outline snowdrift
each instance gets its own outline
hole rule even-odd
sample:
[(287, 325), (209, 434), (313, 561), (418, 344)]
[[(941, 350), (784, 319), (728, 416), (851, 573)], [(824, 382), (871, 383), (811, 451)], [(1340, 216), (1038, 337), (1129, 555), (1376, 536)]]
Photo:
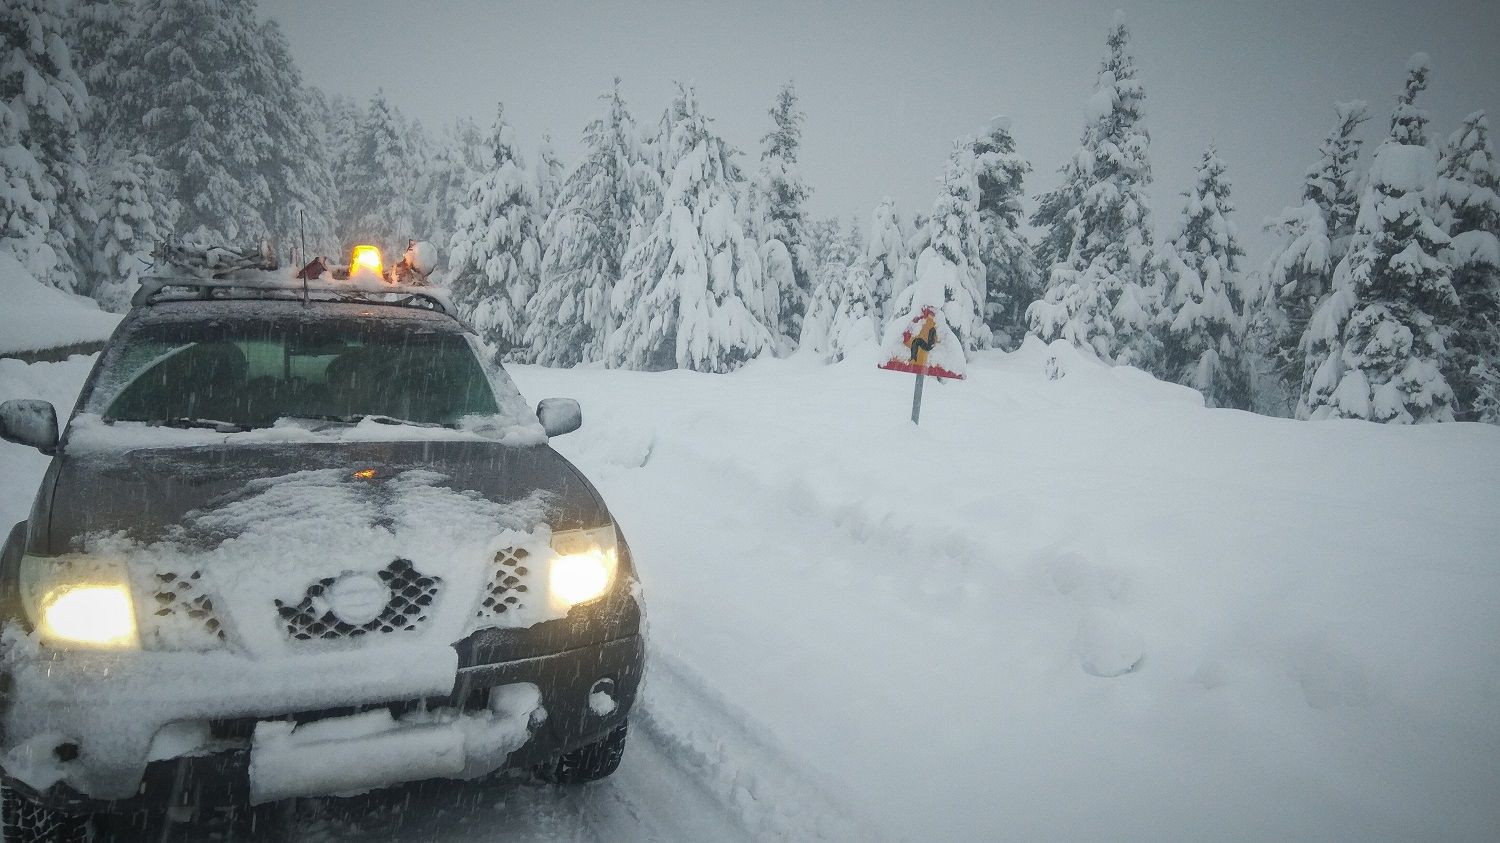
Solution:
[(853, 821), (895, 839), (1493, 839), (1500, 827), (1500, 716), (1500, 523), (1500, 428), (1472, 425), (1390, 427), (1360, 422), (1301, 422), (1205, 408), (1197, 392), (1094, 361), (1066, 346), (1031, 341), (1017, 353), (978, 355), (965, 383), (928, 384), (921, 427), (908, 423), (911, 377), (875, 370), (874, 354), (827, 368), (764, 360), (731, 375), (518, 368), (515, 378), (528, 396), (573, 395), (584, 405), (584, 429), (554, 443), (593, 477), (611, 502), (644, 572), (658, 666), (646, 695), (647, 721), (758, 834), (843, 837)]
[(5, 303), (0, 312), (0, 355), (18, 355), (101, 343), (108, 338), (122, 317), (99, 309), (92, 299), (67, 293), (45, 285), (35, 279), (9, 254), (0, 254), (0, 300)]

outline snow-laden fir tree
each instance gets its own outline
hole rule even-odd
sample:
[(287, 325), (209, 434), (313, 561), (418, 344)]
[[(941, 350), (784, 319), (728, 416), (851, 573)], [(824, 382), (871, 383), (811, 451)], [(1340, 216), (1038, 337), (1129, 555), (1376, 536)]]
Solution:
[(49, 211), (54, 198), (52, 187), (41, 165), (22, 141), (17, 114), (0, 103), (0, 252), (11, 256), (35, 278), (48, 278), (57, 261), (56, 255), (48, 240), (51, 218)]
[(524, 334), (526, 309), (536, 289), (542, 256), (536, 222), (535, 182), (531, 179), (517, 150), (514, 129), (504, 118), (503, 103), (499, 108), (488, 139), (490, 157), (483, 172), (471, 186), (450, 245), (450, 287), (455, 303), (499, 359), (527, 359)]
[(326, 228), (331, 186), (326, 167), (325, 148), (305, 89), (275, 25), (258, 20), (254, 3), (219, 0), (141, 0), (140, 21), (114, 84), (115, 97), (100, 145), (111, 154), (147, 153), (171, 180), (171, 195), (181, 209), (178, 234), (204, 241), (237, 242), (269, 236), (284, 245), (297, 242), (306, 214), (310, 236)]
[[(798, 289), (796, 277), (796, 261), (791, 250), (780, 239), (773, 237), (761, 241), (753, 233), (764, 219), (755, 214), (740, 214), (746, 235), (759, 242), (758, 255), (762, 270), (762, 287), (766, 300), (762, 321), (772, 330), (775, 353), (785, 356), (795, 350), (796, 338), (784, 335), (780, 326), (784, 328), (783, 311), (788, 302), (787, 291)], [(742, 192), (741, 201), (754, 206), (759, 202), (757, 190), (750, 184), (751, 189)], [(806, 257), (807, 253), (804, 249), (800, 251)], [(800, 307), (806, 308), (805, 301)]]
[(66, 40), (72, 48), (75, 68), (83, 80), (90, 99), (89, 112), (83, 123), (94, 183), (104, 186), (119, 159), (111, 145), (114, 137), (111, 124), (117, 117), (117, 81), (125, 70), (126, 64), (132, 61), (136, 35), (143, 24), (138, 3), (133, 0), (76, 0), (66, 21), (68, 30)]
[(827, 263), (844, 234), (841, 221), (836, 216), (818, 219), (808, 219), (804, 229), (807, 269), (812, 275), (815, 280), (822, 267)]
[[(45, 224), (44, 239), (52, 254), (52, 260), (36, 260), (42, 253), (30, 247), (31, 267), (42, 270), (37, 279), (66, 291), (89, 293), (90, 241), (96, 219), (91, 203), (88, 160), (81, 138), (81, 122), (87, 115), (88, 96), (64, 38), (66, 27), (59, 7), (51, 0), (9, 0), (0, 7), (0, 106), (12, 111), (12, 131), (40, 168), (43, 184), (33, 186), (32, 199), (44, 203), (46, 220), (30, 214), (26, 225)], [(30, 165), (17, 161), (19, 170)]]
[(1187, 192), (1182, 217), (1170, 239), (1158, 250), (1159, 269), (1166, 298), (1161, 317), (1164, 323), (1162, 370), (1168, 378), (1201, 391), (1209, 407), (1250, 407), (1249, 378), (1240, 352), (1245, 297), (1240, 285), (1239, 260), (1244, 254), (1228, 214), (1233, 210), (1224, 164), (1211, 145), (1195, 169), (1195, 186)]
[(92, 295), (104, 310), (125, 313), (141, 278), (152, 263), (151, 254), (163, 235), (157, 225), (158, 212), (152, 201), (152, 193), (158, 191), (162, 177), (150, 156), (138, 155), (117, 158), (110, 170), (105, 191), (99, 195), (100, 211), (94, 238), (94, 254), (99, 282)]
[(905, 289), (909, 282), (907, 274), (912, 267), (912, 260), (907, 250), (907, 239), (900, 225), (894, 199), (885, 196), (873, 212), (864, 257), (864, 264), (878, 321), (883, 325), (892, 297), (898, 292)]
[[(1056, 188), (1038, 196), (1038, 204), (1030, 219), (1031, 225), (1042, 230), (1041, 236), (1032, 247), (1034, 264), (1044, 276), (1056, 264), (1064, 262), (1069, 255), (1076, 232), (1077, 210), (1082, 201), (1086, 172), (1080, 165), (1079, 156), (1075, 155), (1060, 167), (1061, 182)], [(1080, 142), (1080, 147), (1089, 140), (1087, 128)]]
[(1450, 325), (1458, 304), (1449, 266), (1438, 257), (1451, 239), (1433, 221), (1430, 200), (1436, 189), (1436, 157), (1426, 143), (1427, 114), (1415, 104), (1416, 96), (1427, 86), (1428, 58), (1419, 52), (1409, 62), (1407, 80), (1392, 117), (1390, 134), (1375, 154), (1362, 195), (1351, 250), (1335, 272), (1334, 291), (1314, 315), (1312, 329), (1321, 341), (1337, 335), (1337, 349), (1315, 370), (1307, 400), (1312, 418), (1340, 417), (1399, 423), (1453, 420), (1453, 392), (1442, 371)]
[(735, 210), (738, 172), (731, 157), (736, 153), (713, 130), (710, 121), (701, 112), (691, 88), (682, 90), (679, 118), (657, 152), (676, 162), (662, 196), (662, 210), (626, 256), (621, 280), (611, 295), (616, 326), (607, 343), (607, 360), (610, 366), (650, 370), (682, 368), (711, 372), (729, 371), (773, 347), (772, 335), (762, 316), (768, 310), (756, 244), (744, 230)]
[[(1281, 243), (1265, 264), (1265, 277), (1270, 290), (1256, 316), (1265, 320), (1276, 368), (1287, 387), (1303, 397), (1308, 393), (1307, 380), (1327, 356), (1328, 347), (1309, 348), (1308, 325), (1313, 313), (1330, 293), (1334, 269), (1349, 250), (1358, 206), (1356, 167), (1361, 141), (1355, 134), (1367, 118), (1367, 103), (1357, 100), (1335, 104), (1337, 123), (1319, 147), (1320, 159), (1306, 172), (1301, 204), (1287, 208), (1267, 223), (1266, 229), (1280, 235)], [(1307, 407), (1298, 407), (1298, 417), (1306, 417)]]
[[(801, 323), (816, 275), (810, 263), (807, 241), (807, 214), (804, 206), (812, 190), (799, 172), (798, 165), (802, 122), (806, 117), (800, 109), (793, 84), (788, 83), (781, 88), (769, 113), (774, 126), (762, 139), (761, 166), (756, 180), (757, 208), (760, 217), (756, 232), (762, 244), (774, 240), (781, 244), (790, 263), (792, 285), (787, 285), (779, 276), (779, 324), (774, 327), (781, 337), (794, 339), (800, 335)], [(778, 271), (781, 254), (773, 249)]]
[(269, 195), (261, 214), (267, 228), (266, 234), (280, 245), (283, 254), (305, 239), (309, 253), (322, 253), (335, 245), (335, 189), (326, 140), (310, 96), (275, 20), (263, 20), (257, 28), (258, 42), (254, 51), (259, 60), (245, 69), (255, 105), (263, 108), (262, 141), (248, 153), (253, 162), (252, 179), (265, 184)]
[(980, 257), (981, 225), (978, 211), (979, 189), (975, 168), (972, 139), (964, 138), (957, 142), (944, 170), (941, 191), (928, 222), (928, 243), (918, 258), (913, 282), (892, 300), (891, 315), (884, 330), (888, 341), (892, 333), (899, 335), (928, 307), (941, 316), (945, 328), (940, 327), (940, 336), (950, 336), (965, 352), (990, 347), (991, 335), (983, 316), (985, 268)]
[(807, 302), (797, 343), (797, 354), (828, 362), (840, 359), (833, 354), (832, 343), (835, 321), (844, 304), (847, 284), (852, 269), (858, 265), (862, 253), (850, 232), (840, 232), (831, 244), (819, 271), (812, 293)]
[(556, 205), (561, 186), (566, 174), (566, 169), (554, 150), (550, 134), (544, 133), (538, 149), (537, 165), (533, 173), (537, 183), (537, 211), (540, 222), (543, 226)]
[(1140, 123), (1144, 92), (1128, 47), (1128, 35), (1122, 16), (1117, 16), (1107, 38), (1108, 51), (1089, 102), (1083, 143), (1075, 157), (1080, 181), (1077, 186), (1079, 205), (1067, 213), (1074, 232), (1066, 259), (1050, 267), (1045, 297), (1027, 308), (1031, 329), (1045, 340), (1062, 338), (1118, 363), (1152, 367), (1158, 355), (1159, 343), (1154, 330), (1160, 295), (1146, 269), (1152, 262), (1152, 238), (1145, 190), (1151, 178), (1148, 156), (1149, 136)]
[[(340, 199), (338, 236), (343, 254), (361, 243), (378, 245), (386, 255), (401, 254), (410, 239), (425, 239), (419, 197), (419, 155), (410, 147), (411, 129), (402, 116), (389, 105), (382, 92), (378, 91), (352, 128), (335, 167), (335, 177), (340, 187)], [(470, 206), (475, 201), (472, 192), (468, 197)]]
[(473, 121), (465, 118), (449, 126), (440, 139), (434, 142), (421, 176), (420, 195), (420, 218), (424, 220), (421, 238), (440, 245), (439, 266), (446, 269), (448, 257), (446, 250), (457, 224), (457, 219), (467, 197), (468, 189), (478, 177), (486, 153), (483, 133)]
[(998, 117), (992, 120), (986, 133), (975, 139), (974, 153), (979, 192), (978, 208), (981, 226), (981, 259), (985, 267), (987, 280), (985, 315), (998, 347), (1012, 349), (1018, 346), (1027, 330), (1026, 308), (1040, 296), (1040, 284), (1031, 249), (1020, 229), (1023, 220), (1021, 203), (1024, 177), (1030, 170), (1030, 164), (1016, 153), (1008, 118)]
[[(664, 194), (675, 170), (677, 150), (673, 149), (672, 138), (673, 131), (685, 114), (689, 92), (683, 84), (675, 83), (675, 94), (659, 118), (655, 133), (645, 132), (643, 139), (643, 151), (647, 160), (651, 164), (654, 175), (653, 189), (641, 197), (638, 210), (638, 222), (634, 234), (637, 240), (646, 236), (648, 228), (660, 214), (664, 205)], [(736, 166), (733, 181), (742, 194), (745, 188)]]
[(1452, 281), (1461, 306), (1453, 327), (1445, 371), (1455, 394), (1457, 418), (1500, 423), (1500, 394), (1495, 391), (1500, 382), (1500, 192), (1500, 168), (1489, 135), (1488, 116), (1482, 111), (1468, 115), (1459, 129), (1452, 133), (1443, 146), (1438, 183), (1437, 221), (1452, 238), (1442, 257), (1452, 268)]
[(630, 242), (639, 204), (655, 188), (655, 177), (639, 141), (637, 127), (623, 99), (617, 78), (611, 91), (601, 96), (605, 112), (586, 126), (582, 136), (585, 152), (577, 167), (561, 185), (554, 210), (542, 235), (547, 245), (543, 258), (540, 286), (528, 309), (525, 339), (537, 362), (548, 366), (567, 366), (604, 359), (604, 344), (613, 328), (610, 303)]
[(843, 286), (842, 298), (835, 311), (828, 333), (828, 358), (833, 361), (843, 360), (859, 348), (879, 341), (883, 323), (869, 269), (863, 262), (857, 261), (849, 267)]

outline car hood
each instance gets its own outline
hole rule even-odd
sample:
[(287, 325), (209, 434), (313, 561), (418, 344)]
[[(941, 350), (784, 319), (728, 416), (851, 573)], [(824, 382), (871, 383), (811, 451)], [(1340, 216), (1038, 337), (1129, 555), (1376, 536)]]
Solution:
[(45, 511), (46, 536), (32, 535), (34, 550), (53, 554), (79, 550), (86, 536), (121, 533), (138, 542), (154, 542), (188, 515), (239, 493), (247, 487), (310, 471), (348, 471), (351, 482), (386, 484), (411, 471), (423, 472), (424, 480), (505, 505), (542, 494), (552, 529), (595, 526), (610, 520), (596, 491), (571, 464), (547, 445), (514, 446), (485, 440), (235, 444), (145, 448), (110, 453), (92, 452), (59, 456), (38, 508)]

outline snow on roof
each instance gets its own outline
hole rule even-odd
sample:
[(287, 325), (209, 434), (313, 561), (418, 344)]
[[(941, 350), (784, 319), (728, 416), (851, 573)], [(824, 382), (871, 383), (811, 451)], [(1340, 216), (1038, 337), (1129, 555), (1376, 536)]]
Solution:
[(45, 350), (83, 343), (100, 342), (108, 338), (122, 317), (102, 310), (89, 298), (64, 292), (39, 282), (11, 255), (0, 253), (0, 300), (5, 303), (0, 309), (0, 355)]

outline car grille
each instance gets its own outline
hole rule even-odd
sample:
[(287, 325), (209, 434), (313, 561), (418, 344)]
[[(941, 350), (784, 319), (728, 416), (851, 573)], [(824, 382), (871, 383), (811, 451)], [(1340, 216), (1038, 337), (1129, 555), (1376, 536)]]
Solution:
[(477, 611), (476, 619), (481, 622), (498, 620), (508, 612), (512, 614), (524, 608), (524, 600), (528, 590), (526, 581), (530, 573), (527, 563), (531, 554), (525, 547), (511, 547), (497, 552), (491, 564), (490, 578), (484, 588), (483, 598)]
[(423, 575), (408, 560), (397, 559), (375, 574), (390, 590), (390, 598), (376, 618), (364, 624), (355, 625), (338, 618), (321, 599), (325, 591), (335, 583), (336, 577), (323, 578), (309, 586), (302, 600), (292, 606), (279, 600), (275, 601), (287, 638), (298, 641), (356, 638), (371, 633), (415, 632), (419, 630), (428, 622), (436, 598), (442, 586), (441, 578)]
[(156, 572), (153, 577), (153, 600), (152, 621), (146, 630), (154, 645), (164, 649), (212, 649), (223, 645), (227, 637), (216, 611), (212, 598), (203, 585), (201, 571), (184, 572)]

